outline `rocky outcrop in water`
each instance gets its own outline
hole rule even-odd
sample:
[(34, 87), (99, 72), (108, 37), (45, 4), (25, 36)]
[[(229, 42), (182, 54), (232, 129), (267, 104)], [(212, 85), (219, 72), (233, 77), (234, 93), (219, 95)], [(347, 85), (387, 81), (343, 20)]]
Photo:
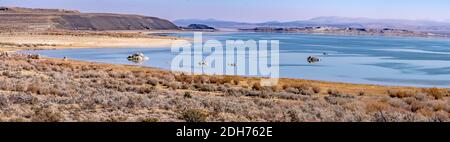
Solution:
[(320, 59), (318, 57), (310, 56), (307, 58), (307, 62), (310, 63), (315, 63), (320, 61)]
[(138, 63), (145, 62), (143, 61), (149, 60), (149, 57), (146, 56), (142, 53), (138, 52), (138, 53), (133, 54), (127, 57), (128, 60), (133, 62)]

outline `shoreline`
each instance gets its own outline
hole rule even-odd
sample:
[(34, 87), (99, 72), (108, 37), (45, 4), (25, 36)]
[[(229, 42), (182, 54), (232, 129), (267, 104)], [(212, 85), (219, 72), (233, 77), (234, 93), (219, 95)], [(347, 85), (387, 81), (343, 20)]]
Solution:
[[(387, 95), (385, 90), (392, 90), (390, 89), (399, 90), (410, 90), (419, 91), (423, 89), (435, 88), (444, 89), (450, 89), (446, 87), (431, 87), (419, 86), (397, 85), (385, 85), (381, 84), (359, 83), (343, 82), (335, 81), (317, 80), (297, 78), (279, 78), (279, 85), (289, 84), (288, 82), (296, 84), (311, 83), (318, 86), (324, 87), (332, 89), (346, 90), (342, 92), (353, 94), (356, 94), (362, 90), (370, 92), (374, 94), (382, 94)], [(128, 69), (140, 68), (144, 70), (148, 70), (160, 72), (172, 73), (181, 74), (185, 73), (177, 71), (174, 72), (170, 70), (156, 67), (145, 66), (128, 64), (119, 64), (100, 62), (79, 60), (70, 58), (68, 62), (82, 65), (95, 64), (102, 65), (117, 66), (121, 68)], [(249, 80), (253, 81), (255, 80), (259, 80), (264, 77), (252, 77), (233, 75), (189, 75), (192, 76), (199, 76), (220, 77), (224, 77), (239, 78), (245, 80)], [(44, 57), (44, 58), (53, 61), (63, 60), (58, 58)], [(64, 49), (70, 49), (69, 47)], [(102, 49), (101, 47), (97, 49)], [(57, 48), (53, 50), (58, 50)]]
[(152, 35), (142, 31), (118, 31), (95, 32), (82, 31), (74, 32), (59, 31), (55, 32), (26, 33), (0, 33), (0, 51), (34, 50), (53, 49), (64, 49), (87, 48), (129, 48), (136, 47), (147, 48), (170, 47), (172, 43), (182, 39), (185, 40), (190, 40), (176, 37), (160, 36)]
[[(169, 48), (173, 42), (181, 39), (186, 40), (192, 40), (183, 38), (168, 36), (159, 36), (156, 34), (167, 33), (190, 33), (194, 31), (107, 31), (103, 32), (87, 32), (87, 35), (71, 35), (71, 32), (67, 33), (64, 32), (59, 35), (42, 35), (42, 33), (36, 34), (23, 33), (6, 38), (6, 41), (16, 40), (16, 46), (22, 44), (49, 44), (44, 42), (57, 43), (50, 46), (26, 47), (22, 47), (0, 48), (0, 51), (5, 52), (13, 52), (27, 50), (48, 50), (71, 49), (92, 48), (96, 48), (100, 49), (105, 48)], [(343, 84), (343, 86), (347, 86), (360, 85), (368, 87), (372, 86), (402, 88), (436, 88), (436, 87), (414, 86), (406, 85), (388, 85), (380, 84), (358, 83), (318, 80), (313, 80), (298, 78), (279, 78), (285, 80), (290, 80), (313, 81), (324, 83), (337, 84)], [(130, 37), (115, 37), (117, 33), (124, 34), (131, 34)], [(96, 63), (117, 65), (112, 63), (105, 63), (75, 60), (79, 62)], [(147, 67), (148, 68), (157, 69), (163, 71), (170, 72), (172, 71), (153, 67)], [(92, 35), (92, 33), (106, 33), (106, 35)], [(237, 76), (235, 77), (254, 78), (260, 78), (258, 77), (251, 77)], [(323, 34), (321, 33), (300, 33), (303, 34)], [(5, 39), (0, 39), (0, 44), (4, 43)], [(31, 42), (21, 42), (29, 39), (32, 39)], [(424, 38), (422, 37), (407, 37), (410, 38)], [(360, 35), (346, 35), (349, 36), (362, 36)], [(219, 31), (210, 33), (223, 33)], [(449, 89), (445, 87), (437, 87), (438, 88)], [(361, 35), (364, 36), (376, 36), (374, 35)], [(6, 34), (0, 34), (0, 37), (4, 36)], [(332, 35), (334, 34), (323, 33), (327, 35)], [(37, 37), (37, 38), (33, 39), (31, 37)], [(133, 67), (137, 65), (129, 65)], [(147, 66), (140, 66), (145, 67)]]
[[(428, 85), (422, 85), (424, 86), (416, 85), (418, 86), (410, 85), (393, 85), (385, 84), (379, 83), (381, 84), (371, 83), (360, 83), (350, 82), (321, 80), (317, 79), (292, 78), (286, 77), (281, 77), (280, 80), (294, 80), (311, 81), (319, 83), (340, 84), (344, 85), (346, 84), (351, 86), (352, 85), (358, 85), (370, 87), (370, 86), (381, 87), (405, 88), (416, 88), (420, 89), (433, 88), (450, 89), (450, 87), (443, 87)], [(172, 72), (171, 70), (157, 67), (139, 65), (135, 64), (129, 64), (123, 63), (125, 64), (116, 63), (100, 62), (83, 60), (75, 59), (71, 58), (70, 60), (73, 61), (90, 63), (99, 64), (107, 64), (116, 65), (129, 66), (133, 66), (152, 69), (167, 72)], [(234, 75), (204, 75), (207, 76), (224, 76), (235, 77), (250, 78), (254, 78), (259, 79), (265, 77), (253, 77)], [(87, 48), (90, 49), (104, 49), (104, 48), (108, 49), (110, 47), (94, 47), (92, 48)], [(81, 49), (79, 48), (63, 48), (59, 49), (50, 49), (53, 50), (76, 49)], [(55, 59), (60, 59), (58, 58), (46, 57), (44, 58)], [(153, 49), (163, 49), (166, 47), (160, 48), (157, 47)], [(135, 47), (123, 47), (124, 48), (133, 48)], [(27, 51), (25, 50), (17, 50), (20, 51)], [(118, 48), (122, 48), (122, 47), (118, 47)], [(140, 47), (136, 47), (135, 48), (139, 48)], [(182, 73), (184, 72), (180, 72), (178, 73)], [(179, 71), (174, 71), (177, 72)]]
[[(394, 86), (388, 85), (368, 84), (352, 83), (340, 82), (328, 81), (316, 80), (312, 80), (297, 78), (279, 78), (279, 82), (277, 86), (281, 86), (291, 84), (302, 84), (307, 83), (312, 85), (316, 85), (328, 89), (338, 89), (344, 93), (353, 94), (357, 95), (360, 91), (364, 91), (376, 95), (387, 95), (386, 92), (388, 90), (402, 90), (419, 91), (423, 89), (435, 88), (437, 87), (427, 87), (405, 86)], [(153, 71), (159, 73), (185, 74), (182, 72), (176, 71), (172, 71), (155, 67), (143, 66), (138, 65), (118, 64), (100, 62), (86, 61), (73, 59), (69, 59), (67, 62), (71, 64), (80, 65), (90, 65), (107, 66), (117, 68), (123, 70)], [(245, 85), (246, 81), (257, 81), (263, 78), (259, 77), (251, 77), (232, 75), (186, 75), (189, 76), (200, 76), (213, 77), (228, 78), (228, 77), (241, 80)], [(56, 62), (61, 62), (63, 59), (47, 57), (42, 58), (45, 60)], [(441, 89), (450, 89), (450, 88), (438, 88)]]
[[(276, 86), (264, 87), (259, 84), (261, 78), (254, 77), (226, 76), (186, 75), (156, 68), (132, 65), (125, 65), (52, 58), (29, 56), (15, 53), (0, 55), (0, 100), (4, 100), (0, 109), (10, 113), (0, 113), (0, 121), (19, 122), (168, 122), (310, 122), (405, 122), (418, 121), (422, 122), (443, 121), (450, 121), (450, 89), (389, 86), (343, 83), (298, 79), (281, 78)], [(67, 46), (59, 49), (67, 49)]]

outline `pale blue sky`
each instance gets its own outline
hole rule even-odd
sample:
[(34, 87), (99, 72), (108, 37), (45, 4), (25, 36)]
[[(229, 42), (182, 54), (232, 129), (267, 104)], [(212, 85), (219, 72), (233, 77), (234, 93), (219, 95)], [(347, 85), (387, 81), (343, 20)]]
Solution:
[(85, 12), (111, 12), (139, 14), (170, 19), (170, 20), (179, 19), (199, 18), (202, 19), (211, 18), (237, 21), (252, 22), (273, 21), (271, 20), (286, 21), (301, 20), (321, 16), (361, 17), (391, 19), (400, 19), (450, 21), (450, 0), (0, 0), (0, 6), (15, 6), (45, 8), (57, 8), (76, 9)]

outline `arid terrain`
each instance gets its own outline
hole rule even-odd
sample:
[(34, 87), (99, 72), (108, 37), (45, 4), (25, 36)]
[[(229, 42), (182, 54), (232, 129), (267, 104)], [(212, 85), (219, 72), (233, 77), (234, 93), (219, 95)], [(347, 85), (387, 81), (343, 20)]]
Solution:
[(63, 48), (108, 47), (166, 47), (171, 45), (172, 41), (176, 39), (172, 37), (165, 37), (152, 35), (150, 31), (167, 30), (178, 30), (177, 26), (167, 20), (158, 18), (138, 15), (115, 14), (107, 13), (82, 13), (76, 10), (54, 9), (20, 8), (22, 7), (0, 7), (0, 46), (2, 51), (26, 49), (50, 49)]
[(27, 32), (34, 31), (42, 31), (59, 29), (68, 30), (91, 30), (95, 31), (116, 30), (175, 30), (179, 28), (168, 20), (152, 17), (136, 15), (101, 13), (82, 13), (76, 10), (54, 9), (38, 9), (14, 7), (0, 7), (0, 30), (5, 31), (23, 31)]
[(394, 87), (326, 82), (295, 79), (281, 79), (277, 86), (269, 87), (262, 87), (259, 83), (259, 78), (248, 78), (232, 76), (194, 76), (146, 67), (83, 62), (74, 60), (46, 58), (35, 55), (24, 55), (9, 51), (36, 49), (49, 49), (91, 47), (157, 47), (169, 45), (178, 38), (158, 36), (140, 31), (91, 31), (65, 30), (27, 31), (1, 31), (0, 36), (0, 48), (2, 52), (0, 56), (0, 121), (11, 121), (15, 122), (32, 121), (48, 121), (52, 122), (69, 121), (106, 121), (110, 122), (125, 121), (152, 122), (183, 121), (191, 122), (232, 121), (306, 122), (329, 121), (358, 122), (362, 121), (387, 122), (415, 121), (436, 122), (450, 121), (450, 89), (432, 88)]
[(180, 74), (176, 74), (156, 69), (142, 67), (81, 62), (77, 61), (64, 61), (60, 59), (37, 58), (33, 56), (22, 55), (10, 53), (0, 56), (0, 121), (142, 121), (146, 122), (163, 121), (187, 121), (191, 122), (214, 121), (281, 121), (286, 122), (313, 121), (372, 121), (381, 122), (404, 121), (427, 121), (436, 122), (449, 121), (450, 103), (449, 95), (450, 90), (433, 88), (426, 89), (402, 87), (391, 87), (324, 82), (293, 79), (282, 79), (280, 85), (273, 87), (261, 87), (257, 78), (252, 78), (213, 76), (191, 76)]

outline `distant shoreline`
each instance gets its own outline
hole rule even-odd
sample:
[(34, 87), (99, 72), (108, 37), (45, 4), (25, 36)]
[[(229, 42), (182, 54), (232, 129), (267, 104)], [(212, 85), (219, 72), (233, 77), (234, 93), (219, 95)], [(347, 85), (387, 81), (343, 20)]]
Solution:
[(363, 36), (374, 36), (397, 37), (410, 37), (431, 38), (444, 38), (448, 39), (450, 36), (446, 34), (438, 33), (425, 32), (394, 29), (377, 29), (355, 28), (346, 28), (324, 27), (315, 27), (293, 28), (283, 28), (263, 27), (256, 27), (258, 28), (242, 29), (238, 29), (239, 31), (244, 32), (257, 32), (280, 33), (295, 33), (314, 34), (337, 35)]
[[(112, 48), (135, 47), (155, 48), (156, 47), (170, 47), (174, 41), (181, 40), (193, 40), (189, 38), (161, 35), (164, 34), (191, 33), (196, 32), (203, 32), (201, 31), (191, 31), (169, 30), (163, 30), (147, 31), (137, 30), (135, 31), (59, 31), (37, 32), (23, 32), (1, 33), (0, 36), (0, 51), (27, 50), (57, 49), (80, 48), (102, 48), (107, 47)], [(260, 32), (269, 33), (293, 33), (317, 35), (352, 36), (394, 37), (414, 38), (433, 39), (441, 39), (445, 40), (450, 39), (449, 37), (429, 37), (405, 35), (390, 35), (368, 34), (341, 33), (337, 32), (288, 32), (266, 31), (227, 31), (220, 30), (216, 31), (204, 31), (204, 33), (212, 34), (235, 33), (243, 32), (244, 33)]]

